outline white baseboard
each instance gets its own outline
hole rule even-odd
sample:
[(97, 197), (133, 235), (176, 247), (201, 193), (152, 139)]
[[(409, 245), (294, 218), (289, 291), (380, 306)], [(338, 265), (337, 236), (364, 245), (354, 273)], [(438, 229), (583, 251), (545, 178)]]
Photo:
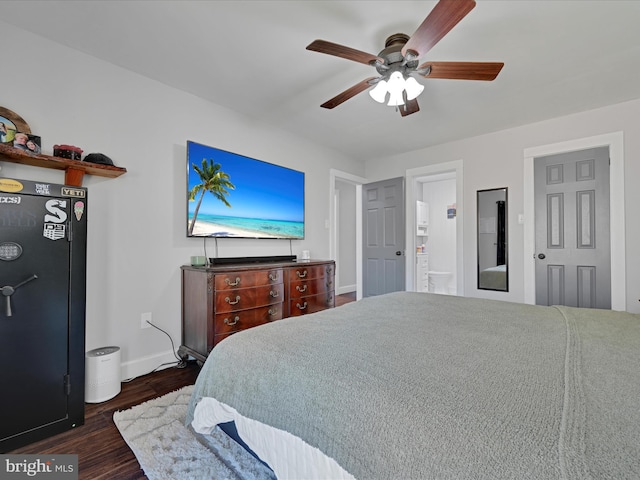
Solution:
[(177, 364), (177, 359), (173, 352), (170, 350), (158, 354), (144, 357), (130, 361), (121, 363), (121, 377), (122, 381), (127, 380), (151, 373), (151, 372), (168, 368)]
[(336, 287), (336, 292), (334, 292), (338, 295), (340, 295), (348, 293), (356, 292), (357, 287), (354, 283), (353, 285), (348, 285), (344, 286)]

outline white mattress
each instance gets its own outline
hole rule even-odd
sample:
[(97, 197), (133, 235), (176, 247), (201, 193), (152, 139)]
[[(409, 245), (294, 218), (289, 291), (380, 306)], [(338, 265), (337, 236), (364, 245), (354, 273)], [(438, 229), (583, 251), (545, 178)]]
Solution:
[(210, 434), (218, 424), (227, 422), (234, 421), (239, 435), (260, 459), (267, 463), (274, 472), (279, 480), (304, 478), (309, 480), (316, 479), (355, 480), (353, 476), (346, 471), (333, 459), (327, 456), (320, 450), (308, 444), (298, 437), (283, 430), (277, 429), (243, 416), (233, 408), (213, 398), (205, 397), (198, 404), (195, 409), (192, 425), (195, 431), (202, 434)]

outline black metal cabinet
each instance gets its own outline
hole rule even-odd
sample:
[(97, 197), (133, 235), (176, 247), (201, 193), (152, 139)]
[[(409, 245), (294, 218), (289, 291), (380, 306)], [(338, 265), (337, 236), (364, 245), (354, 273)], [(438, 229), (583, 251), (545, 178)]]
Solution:
[(3, 387), (0, 397), (0, 452), (5, 452), (75, 427), (84, 423), (86, 257), (87, 215), (87, 192), (85, 188), (4, 178), (0, 178), (0, 366), (0, 381)]

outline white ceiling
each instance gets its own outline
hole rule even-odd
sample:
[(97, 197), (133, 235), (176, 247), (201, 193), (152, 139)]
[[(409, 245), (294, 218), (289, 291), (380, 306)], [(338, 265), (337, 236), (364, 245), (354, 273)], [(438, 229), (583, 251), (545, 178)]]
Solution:
[(385, 156), (633, 99), (640, 98), (640, 1), (518, 0), (477, 0), (477, 6), (420, 61), (502, 61), (506, 65), (494, 82), (424, 79), (425, 90), (419, 98), (420, 112), (404, 118), (392, 107), (376, 103), (364, 92), (330, 111), (319, 105), (351, 86), (377, 73), (372, 67), (304, 49), (312, 41), (319, 38), (377, 55), (389, 35), (400, 32), (411, 35), (435, 5), (436, 1), (330, 1), (324, 0), (234, 1), (40, 1), (0, 1), (0, 19), (37, 34), (321, 144), (326, 144), (357, 160)]

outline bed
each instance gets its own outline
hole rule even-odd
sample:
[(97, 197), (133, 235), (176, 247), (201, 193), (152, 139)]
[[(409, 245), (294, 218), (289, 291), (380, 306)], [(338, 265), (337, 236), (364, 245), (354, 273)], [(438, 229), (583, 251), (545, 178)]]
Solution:
[(273, 469), (277, 478), (436, 479), (640, 479), (640, 314), (564, 307), (546, 307), (425, 293), (399, 292), (370, 298), (303, 317), (286, 319), (235, 334), (214, 347), (198, 378), (186, 420), (197, 431), (206, 435), (220, 424), (231, 421), (245, 445)]
[(483, 289), (502, 290), (507, 290), (507, 270), (505, 264), (487, 268), (480, 271), (479, 282), (479, 288)]

